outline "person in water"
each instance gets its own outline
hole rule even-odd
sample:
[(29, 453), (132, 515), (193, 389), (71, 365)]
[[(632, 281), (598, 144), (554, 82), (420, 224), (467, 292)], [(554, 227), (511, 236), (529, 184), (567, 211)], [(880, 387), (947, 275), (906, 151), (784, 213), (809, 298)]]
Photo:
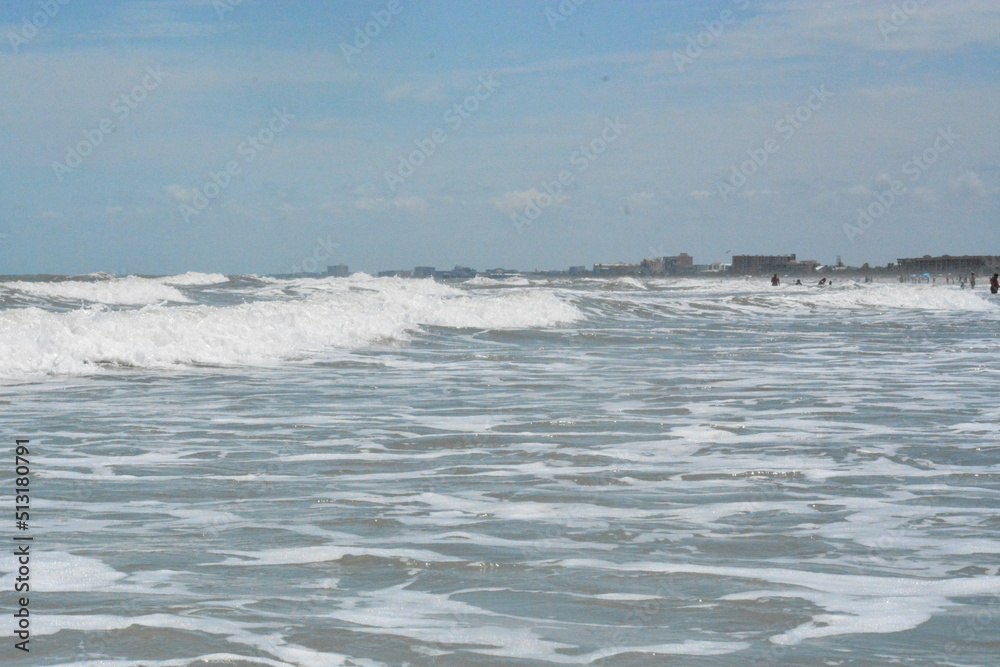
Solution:
[(969, 281), (970, 289), (974, 289), (976, 284), (975, 273), (971, 273)]
[(824, 276), (818, 283), (819, 286), (826, 286), (827, 282), (827, 280)]
[(771, 282), (772, 286), (777, 286), (780, 284), (780, 280), (778, 275), (776, 272), (771, 279)]
[(991, 294), (997, 294), (1000, 289), (1000, 274), (994, 273), (990, 280), (990, 290)]

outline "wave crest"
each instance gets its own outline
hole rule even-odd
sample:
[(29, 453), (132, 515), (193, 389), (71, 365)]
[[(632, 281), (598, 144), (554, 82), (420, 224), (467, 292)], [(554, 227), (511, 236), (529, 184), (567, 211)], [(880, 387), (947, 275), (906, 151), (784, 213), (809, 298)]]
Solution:
[(51, 374), (87, 374), (105, 367), (171, 368), (192, 365), (242, 365), (306, 358), (329, 348), (360, 348), (379, 341), (404, 340), (424, 326), (487, 329), (543, 327), (575, 321), (584, 317), (577, 308), (548, 293), (530, 291), (508, 292), (498, 295), (476, 296), (417, 281), (394, 282), (369, 279), (365, 289), (350, 288), (313, 294), (296, 300), (261, 301), (231, 306), (186, 305), (180, 306), (151, 305), (138, 310), (110, 310), (98, 306), (67, 312), (51, 312), (36, 307), (0, 311), (0, 376), (11, 378)]

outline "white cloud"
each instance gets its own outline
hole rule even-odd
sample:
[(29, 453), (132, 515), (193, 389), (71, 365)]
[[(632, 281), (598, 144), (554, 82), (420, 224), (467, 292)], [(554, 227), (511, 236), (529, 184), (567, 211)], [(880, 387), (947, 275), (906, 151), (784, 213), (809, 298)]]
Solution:
[(643, 191), (629, 194), (625, 199), (624, 206), (624, 211), (627, 215), (633, 212), (644, 212), (653, 208), (656, 204), (656, 196), (652, 193)]
[(761, 199), (768, 198), (776, 194), (770, 190), (746, 190), (740, 192), (738, 195), (750, 201), (755, 201)]
[(420, 102), (443, 102), (449, 99), (442, 91), (440, 85), (436, 84), (423, 88), (419, 88), (415, 85), (411, 84), (404, 84), (388, 90), (384, 94), (384, 98), (388, 101), (393, 102), (407, 100), (414, 100)]
[(968, 171), (949, 180), (949, 186), (952, 191), (958, 193), (967, 193), (972, 194), (978, 197), (985, 198), (989, 196), (986, 188), (979, 176), (974, 171)]
[(342, 204), (328, 200), (319, 204), (316, 209), (321, 213), (328, 215), (344, 216), (346, 213), (345, 208)]
[(198, 191), (196, 188), (191, 188), (175, 184), (172, 184), (164, 187), (164, 189), (172, 198), (181, 203), (190, 204), (193, 200)]
[(640, 208), (653, 203), (656, 198), (655, 194), (647, 192), (638, 192), (628, 195), (626, 201), (629, 206), (635, 208)]
[[(495, 208), (506, 215), (523, 214), (526, 207), (532, 204), (538, 205), (543, 198), (552, 198), (547, 193), (543, 193), (536, 189), (521, 191), (508, 191), (498, 198), (494, 198), (492, 202)], [(559, 195), (554, 198), (554, 204), (560, 204), (565, 202), (569, 199), (563, 195)]]
[(392, 200), (391, 204), (397, 209), (413, 213), (422, 213), (428, 211), (429, 205), (427, 201), (418, 197), (403, 197)]
[[(689, 67), (703, 69), (713, 65), (727, 67), (733, 63), (780, 63), (783, 68), (800, 68), (795, 59), (841, 54), (847, 49), (851, 52), (947, 52), (972, 47), (995, 48), (1000, 45), (1000, 4), (992, 0), (952, 0), (940, 3), (922, 2), (917, 10), (901, 18), (894, 10), (902, 2), (817, 2), (813, 0), (779, 0), (767, 3), (752, 2), (752, 11), (734, 11), (737, 20), (726, 28), (724, 33), (701, 53)], [(678, 74), (674, 54), (683, 53), (689, 39), (695, 39), (703, 27), (697, 25), (688, 31), (669, 35), (668, 51), (646, 52), (650, 73)], [(897, 95), (908, 95), (905, 86), (884, 91)], [(705, 20), (710, 21), (718, 17), (706, 10)]]
[(384, 198), (378, 198), (364, 197), (355, 201), (354, 207), (359, 210), (372, 210), (370, 211), (384, 210), (387, 206), (387, 200)]
[(425, 199), (418, 197), (401, 197), (393, 199), (367, 197), (363, 197), (355, 201), (354, 207), (358, 210), (377, 211), (398, 210), (416, 214), (425, 212), (429, 209), (429, 204)]

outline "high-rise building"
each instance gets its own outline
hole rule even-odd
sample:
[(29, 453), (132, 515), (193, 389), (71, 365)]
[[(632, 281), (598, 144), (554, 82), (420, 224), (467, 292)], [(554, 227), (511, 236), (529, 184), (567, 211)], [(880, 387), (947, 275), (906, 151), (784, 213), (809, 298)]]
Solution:
[(348, 265), (342, 264), (336, 265), (327, 265), (326, 275), (333, 277), (346, 277), (350, 275), (349, 269)]
[(805, 260), (797, 261), (795, 254), (770, 256), (762, 255), (733, 255), (732, 259), (731, 272), (735, 274), (747, 275), (752, 274), (779, 273), (807, 273), (816, 270), (819, 264), (814, 260)]
[(413, 273), (413, 277), (418, 278), (423, 278), (434, 277), (435, 273), (435, 267), (427, 266), (419, 266), (414, 268)]

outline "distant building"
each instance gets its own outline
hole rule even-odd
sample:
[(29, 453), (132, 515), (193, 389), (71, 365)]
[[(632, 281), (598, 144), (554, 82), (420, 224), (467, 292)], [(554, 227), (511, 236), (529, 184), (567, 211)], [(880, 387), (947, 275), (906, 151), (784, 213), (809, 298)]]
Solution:
[(796, 254), (771, 256), (759, 255), (732, 255), (732, 261), (731, 272), (735, 274), (754, 274), (780, 272), (786, 272), (796, 259)]
[(772, 273), (808, 273), (816, 270), (819, 264), (816, 260), (804, 260), (798, 261), (795, 254), (770, 256), (762, 255), (736, 255), (732, 256), (731, 272), (735, 274), (746, 275)]
[(640, 271), (643, 275), (654, 276), (661, 276), (665, 274), (665, 258), (661, 257), (656, 258), (644, 259), (640, 264)]
[(952, 256), (946, 255), (935, 257), (926, 255), (921, 258), (903, 258), (897, 260), (896, 269), (903, 273), (966, 273), (973, 272), (990, 273), (1000, 271), (1000, 256)]
[(419, 266), (414, 268), (413, 273), (413, 277), (418, 278), (423, 278), (434, 277), (435, 273), (435, 267), (425, 266)]
[(336, 265), (327, 265), (326, 275), (333, 277), (346, 277), (350, 275), (349, 269), (348, 265), (342, 264)]
[(407, 278), (412, 277), (412, 271), (406, 270), (387, 270), (383, 271), (379, 271), (376, 277), (403, 277)]
[(450, 272), (441, 272), (441, 277), (467, 278), (471, 278), (475, 277), (477, 273), (475, 269), (468, 267), (456, 265)]
[(584, 276), (590, 273), (586, 266), (570, 266), (568, 272), (570, 276)]
[(667, 256), (648, 259), (644, 259), (640, 265), (640, 273), (643, 275), (655, 276), (674, 275), (681, 273), (689, 273), (694, 272), (694, 268), (693, 257), (684, 252), (677, 256)]
[(665, 263), (665, 272), (668, 274), (673, 274), (689, 272), (693, 271), (694, 264), (693, 257), (685, 253), (681, 253), (677, 256), (667, 256), (663, 258)]
[(621, 263), (611, 263), (607, 264), (593, 264), (593, 274), (596, 276), (634, 276), (639, 275), (642, 271), (642, 265)]

